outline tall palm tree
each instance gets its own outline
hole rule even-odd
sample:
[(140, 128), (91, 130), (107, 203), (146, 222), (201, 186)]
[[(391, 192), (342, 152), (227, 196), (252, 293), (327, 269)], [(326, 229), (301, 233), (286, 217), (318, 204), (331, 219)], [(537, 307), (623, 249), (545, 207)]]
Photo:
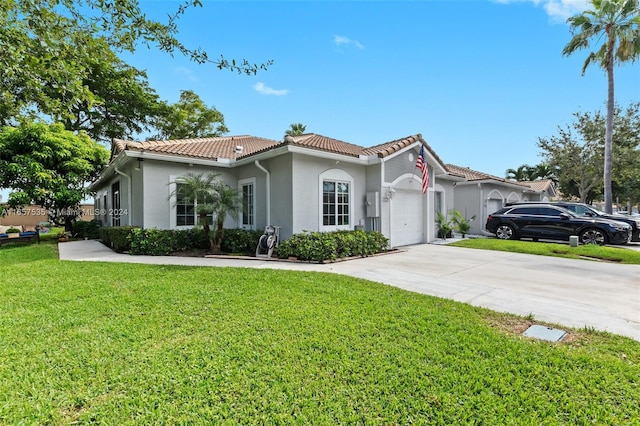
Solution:
[(618, 62), (633, 61), (640, 55), (640, 9), (638, 0), (590, 0), (595, 10), (588, 10), (567, 20), (571, 27), (572, 38), (562, 51), (564, 56), (569, 56), (579, 50), (589, 48), (591, 40), (599, 41), (604, 40), (603, 44), (596, 50), (589, 53), (584, 63), (582, 70), (583, 76), (592, 61), (598, 62), (600, 66), (606, 70), (608, 81), (607, 115), (605, 137), (604, 174), (604, 188), (605, 212), (612, 213), (612, 156), (613, 134), (614, 100), (614, 64)]
[(296, 123), (298, 124), (291, 124), (289, 129), (285, 131), (285, 135), (292, 136), (301, 135), (302, 133), (303, 135), (306, 130), (306, 126), (301, 123)]

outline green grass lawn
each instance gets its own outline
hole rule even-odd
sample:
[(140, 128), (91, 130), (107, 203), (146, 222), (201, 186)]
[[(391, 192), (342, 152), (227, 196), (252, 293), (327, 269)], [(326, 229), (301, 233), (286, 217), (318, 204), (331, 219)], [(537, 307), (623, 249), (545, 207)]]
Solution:
[(627, 264), (640, 264), (640, 252), (621, 247), (600, 246), (591, 244), (572, 247), (568, 244), (510, 240), (501, 240), (493, 238), (475, 238), (473, 239), (466, 239), (454, 242), (448, 245), (461, 247), (512, 252), (579, 259), (597, 260)]
[(516, 330), (527, 320), (358, 279), (330, 274), (288, 271), (73, 262), (58, 262), (55, 244), (46, 244), (0, 249), (0, 424), (323, 424), (485, 424), (489, 425), (590, 424), (636, 424), (640, 416), (640, 343), (630, 339), (586, 330), (572, 331), (570, 340), (556, 344), (523, 338)]

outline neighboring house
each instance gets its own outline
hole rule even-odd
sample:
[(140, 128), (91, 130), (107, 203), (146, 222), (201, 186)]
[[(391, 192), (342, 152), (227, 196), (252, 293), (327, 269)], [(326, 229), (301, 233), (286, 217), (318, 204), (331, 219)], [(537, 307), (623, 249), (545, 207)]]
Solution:
[[(12, 225), (29, 227), (33, 227), (42, 223), (50, 221), (48, 211), (44, 207), (37, 205), (28, 205), (17, 208), (10, 208), (7, 204), (2, 204), (5, 208), (4, 215), (0, 215), (0, 225)], [(79, 207), (77, 212), (79, 213), (78, 220), (91, 221), (94, 217), (94, 206), (89, 204), (81, 204)]]
[(535, 192), (532, 194), (525, 194), (530, 196), (525, 198), (521, 201), (550, 201), (555, 199), (559, 197), (559, 193), (556, 191), (554, 183), (551, 179), (545, 179), (543, 180), (530, 181), (526, 181), (520, 182), (529, 186)]
[(470, 234), (483, 234), (484, 226), (488, 215), (504, 206), (508, 202), (531, 201), (547, 201), (556, 194), (551, 180), (524, 182), (510, 180), (451, 164), (447, 164), (448, 175), (439, 177), (439, 183), (445, 188), (444, 182), (449, 182), (456, 197), (447, 205), (447, 211), (454, 209), (460, 211), (467, 219), (475, 215), (475, 220), (471, 222)]
[[(174, 194), (181, 177), (189, 173), (218, 173), (224, 181), (242, 194), (245, 204), (237, 222), (228, 217), (225, 226), (261, 230), (267, 225), (279, 226), (282, 240), (303, 231), (327, 231), (358, 228), (380, 231), (389, 238), (391, 247), (427, 242), (435, 239), (434, 207), (444, 212), (453, 199), (452, 186), (448, 180), (439, 185), (439, 179), (448, 173), (445, 165), (419, 134), (367, 148), (312, 133), (286, 137), (283, 142), (251, 136), (140, 142), (113, 140), (111, 162), (90, 187), (96, 194), (96, 218), (107, 226), (132, 225), (148, 228), (179, 229), (192, 227), (196, 221), (193, 205), (176, 198)], [(415, 162), (423, 145), (430, 176), (429, 189), (425, 195), (421, 190), (421, 173)]]

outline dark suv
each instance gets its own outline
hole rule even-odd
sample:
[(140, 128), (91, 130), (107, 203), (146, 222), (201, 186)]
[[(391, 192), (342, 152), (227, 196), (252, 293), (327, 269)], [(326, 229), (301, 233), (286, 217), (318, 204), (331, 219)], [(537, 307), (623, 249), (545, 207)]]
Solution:
[(568, 210), (558, 206), (546, 204), (517, 204), (505, 207), (489, 215), (485, 227), (487, 231), (494, 234), (500, 239), (509, 239), (530, 238), (534, 239), (567, 240), (573, 235), (577, 235), (581, 244), (624, 244), (629, 241), (631, 234), (631, 226), (627, 223), (592, 217), (581, 217)]
[[(630, 241), (635, 242), (640, 242), (640, 218), (636, 218), (619, 214), (609, 214), (599, 210), (587, 204), (577, 202), (561, 201), (552, 201), (548, 202), (540, 202), (540, 204), (547, 204), (562, 207), (574, 213), (578, 216), (585, 217), (601, 218), (624, 222), (630, 225), (632, 229), (632, 236)], [(506, 206), (522, 204), (534, 204), (532, 203), (507, 203)]]

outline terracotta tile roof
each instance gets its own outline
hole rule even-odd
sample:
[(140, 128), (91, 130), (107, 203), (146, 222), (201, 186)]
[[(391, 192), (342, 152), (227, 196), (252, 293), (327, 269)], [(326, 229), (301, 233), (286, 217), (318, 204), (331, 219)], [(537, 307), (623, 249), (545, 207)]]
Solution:
[[(424, 140), (420, 134), (410, 136), (367, 148), (314, 133), (302, 134), (304, 135), (287, 136), (283, 142), (248, 135), (211, 138), (189, 139), (158, 141), (150, 141), (140, 142), (114, 139), (112, 147), (114, 154), (127, 150), (161, 153), (196, 158), (214, 159), (223, 158), (241, 158), (280, 146), (285, 145), (297, 146), (354, 157), (375, 155), (381, 158), (388, 156), (408, 146), (417, 142), (423, 143), (427, 151), (442, 164), (444, 164), (438, 156)], [(234, 152), (237, 145), (243, 146), (243, 153), (235, 157)]]
[[(135, 142), (116, 139), (112, 142), (117, 153), (127, 150), (131, 150), (178, 155), (187, 157), (211, 159), (224, 158), (240, 158), (280, 145), (280, 142), (273, 140), (251, 136), (244, 135), (242, 136), (235, 136), (211, 138), (189, 139), (158, 141)], [(235, 146), (242, 146), (243, 150), (241, 154), (235, 155)]]
[(547, 191), (552, 187), (553, 183), (554, 182), (550, 179), (543, 179), (545, 180), (527, 181), (522, 181), (521, 183), (528, 185), (532, 190), (537, 191)]
[(526, 183), (514, 181), (477, 171), (471, 169), (458, 166), (451, 164), (446, 165), (447, 170), (453, 174), (459, 175), (464, 177), (467, 181), (486, 180), (493, 180), (501, 182), (513, 184), (529, 188), (530, 187)]
[(364, 148), (353, 144), (313, 133), (312, 133), (286, 137), (284, 143), (288, 145), (307, 147), (329, 152), (330, 152), (357, 157), (362, 154)]

